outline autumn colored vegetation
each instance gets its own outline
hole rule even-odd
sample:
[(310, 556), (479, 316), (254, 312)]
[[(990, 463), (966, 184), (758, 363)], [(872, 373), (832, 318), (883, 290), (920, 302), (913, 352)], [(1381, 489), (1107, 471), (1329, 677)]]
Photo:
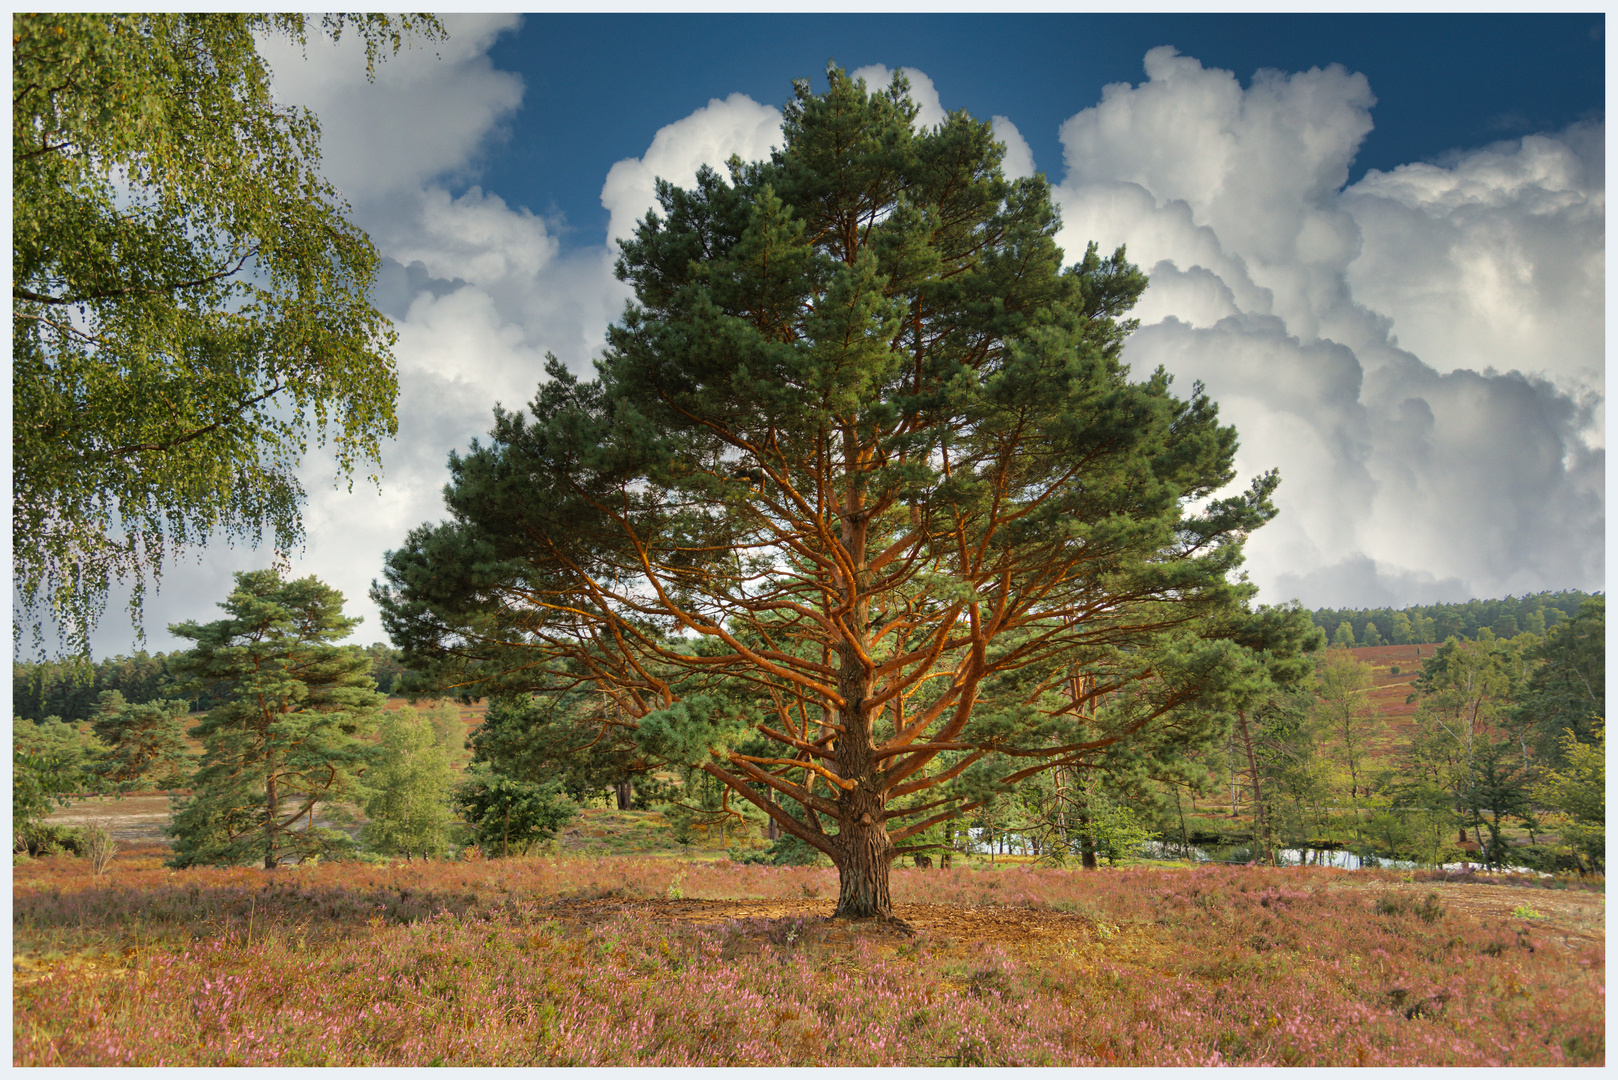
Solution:
[(269, 872), (249, 867), (166, 870), (157, 849), (124, 852), (110, 875), (96, 879), (69, 857), (37, 859), (15, 873), (14, 937), (20, 956), (14, 1000), (15, 1065), (1215, 1065), (1547, 1065), (1604, 1063), (1604, 944), (1599, 897), (1587, 892), (1455, 883), (1454, 875), (1242, 867), (1084, 871), (1026, 867), (996, 871), (894, 869), (893, 901), (917, 933), (827, 920), (838, 892), (835, 870), (644, 859), (523, 858), (369, 866), (333, 862)]

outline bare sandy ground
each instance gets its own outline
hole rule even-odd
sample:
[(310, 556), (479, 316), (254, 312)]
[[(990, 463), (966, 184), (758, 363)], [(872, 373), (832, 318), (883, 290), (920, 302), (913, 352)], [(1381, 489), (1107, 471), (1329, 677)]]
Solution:
[(52, 824), (73, 825), (97, 824), (109, 830), (114, 840), (125, 845), (169, 842), (162, 830), (169, 817), (169, 800), (167, 795), (128, 795), (122, 799), (107, 797), (100, 799), (92, 798), (55, 811), (46, 819)]
[[(53, 812), (47, 819), (49, 823), (76, 826), (94, 824), (107, 828), (120, 848), (155, 843), (167, 845), (173, 841), (162, 830), (169, 820), (170, 800), (166, 794), (141, 794), (117, 799), (110, 796), (89, 798)], [(333, 822), (321, 816), (317, 807), (316, 824), (353, 830), (350, 824)]]

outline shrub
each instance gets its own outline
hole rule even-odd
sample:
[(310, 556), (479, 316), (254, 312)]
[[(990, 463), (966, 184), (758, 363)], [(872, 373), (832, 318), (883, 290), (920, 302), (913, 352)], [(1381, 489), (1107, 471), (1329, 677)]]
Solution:
[(104, 827), (97, 825), (88, 825), (82, 830), (83, 836), (82, 850), (90, 862), (92, 874), (99, 876), (109, 871), (116, 852), (116, 845), (110, 832)]
[(29, 856), (38, 857), (61, 854), (84, 855), (86, 838), (81, 828), (64, 825), (53, 825), (40, 822), (29, 822), (18, 831), (17, 847)]
[(504, 856), (527, 851), (532, 844), (553, 838), (558, 830), (577, 815), (578, 807), (566, 799), (558, 781), (543, 784), (520, 780), (475, 764), (453, 796), (469, 829), (471, 843), (487, 855), (497, 854)]
[(1378, 897), (1373, 906), (1373, 910), (1380, 915), (1401, 915), (1410, 911), (1413, 905), (1409, 899), (1395, 894)]

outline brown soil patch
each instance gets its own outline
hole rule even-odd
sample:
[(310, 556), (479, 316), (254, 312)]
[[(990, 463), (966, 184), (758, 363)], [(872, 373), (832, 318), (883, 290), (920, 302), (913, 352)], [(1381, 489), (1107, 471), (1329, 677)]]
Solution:
[[(1097, 935), (1089, 920), (1075, 914), (1030, 908), (976, 907), (908, 903), (894, 905), (895, 916), (917, 930), (958, 939), (984, 940), (1004, 944), (1092, 939)], [(579, 902), (561, 901), (555, 908), (589, 921), (622, 911), (673, 922), (701, 925), (747, 920), (790, 920), (829, 922), (836, 903), (829, 899), (776, 900), (637, 900), (612, 898)], [(849, 921), (837, 925), (850, 931), (884, 935), (892, 929), (878, 922)]]
[(910, 929), (876, 921), (832, 920), (835, 902), (826, 898), (783, 900), (687, 900), (606, 898), (590, 900), (562, 900), (550, 909), (563, 919), (593, 923), (621, 912), (667, 922), (670, 926), (705, 927), (740, 922), (744, 937), (727, 948), (727, 955), (756, 952), (766, 940), (791, 935), (789, 941), (834, 953), (847, 953), (863, 942), (885, 956), (911, 941), (925, 943), (931, 951), (949, 953), (966, 946), (993, 945), (1022, 960), (1057, 950), (1083, 962), (1105, 956), (1108, 962), (1158, 968), (1170, 950), (1153, 926), (1098, 923), (1076, 914), (1051, 909), (895, 903), (894, 912)]
[[(89, 797), (54, 811), (45, 819), (49, 824), (73, 826), (98, 825), (107, 829), (121, 848), (158, 844), (166, 848), (172, 847), (172, 840), (163, 831), (170, 818), (170, 800), (167, 794), (126, 795), (123, 799)], [(353, 829), (348, 823), (333, 822), (317, 812), (316, 825)]]

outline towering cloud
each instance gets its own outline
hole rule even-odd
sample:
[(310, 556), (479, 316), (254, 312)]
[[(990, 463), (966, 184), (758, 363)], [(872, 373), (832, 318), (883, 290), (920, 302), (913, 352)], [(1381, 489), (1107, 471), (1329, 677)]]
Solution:
[(1068, 173), (1058, 190), (1070, 255), (1090, 239), (1127, 248), (1152, 278), (1126, 358), (1142, 372), (1161, 364), (1185, 384), (1200, 379), (1242, 435), (1242, 473), (1280, 467), (1282, 516), (1251, 541), (1249, 567), (1267, 599), (1338, 605), (1395, 603), (1566, 587), (1601, 588), (1604, 580), (1601, 417), (1604, 266), (1601, 129), (1587, 125), (1366, 177), (1345, 189), (1352, 157), (1370, 128), (1374, 98), (1364, 78), (1336, 66), (1293, 74), (1261, 70), (1245, 90), (1234, 77), (1163, 47), (1147, 53), (1145, 83), (1109, 85), (1099, 104), (1072, 117), (1061, 129)]
[[(728, 157), (765, 158), (780, 136), (781, 113), (735, 93), (661, 129), (643, 157), (618, 162), (605, 177), (601, 200), (612, 216), (607, 242), (564, 252), (547, 220), (474, 185), (480, 160), (499, 151), (506, 121), (523, 102), (522, 78), (493, 68), (486, 53), (498, 36), (521, 22), (516, 16), (446, 16), (447, 42), (405, 50), (377, 67), (375, 82), (367, 82), (359, 42), (312, 40), (306, 53), (273, 39), (260, 44), (274, 69), (277, 98), (312, 109), (322, 122), (323, 171), (338, 186), (383, 256), (376, 301), (397, 329), (399, 440), (384, 448), (382, 488), (333, 489), (331, 461), (316, 450), (305, 462), (307, 548), (293, 555), (293, 572), (318, 575), (346, 593), (349, 611), (367, 616), (361, 639), (380, 639), (381, 631), (366, 593), (387, 549), (397, 546), (411, 527), (442, 517), (445, 456), (488, 430), (494, 404), (521, 409), (537, 390), (547, 351), (584, 374), (630, 294), (611, 272), (618, 251), (610, 238), (628, 234), (655, 203), (655, 178), (689, 185), (703, 163), (722, 169)], [(148, 626), (156, 648), (170, 647), (164, 624), (204, 613), (228, 591), (230, 570), (266, 565), (267, 552), (216, 547), (169, 575), (160, 595), (148, 603)], [(110, 620), (96, 642), (99, 651), (128, 651), (127, 627)]]

